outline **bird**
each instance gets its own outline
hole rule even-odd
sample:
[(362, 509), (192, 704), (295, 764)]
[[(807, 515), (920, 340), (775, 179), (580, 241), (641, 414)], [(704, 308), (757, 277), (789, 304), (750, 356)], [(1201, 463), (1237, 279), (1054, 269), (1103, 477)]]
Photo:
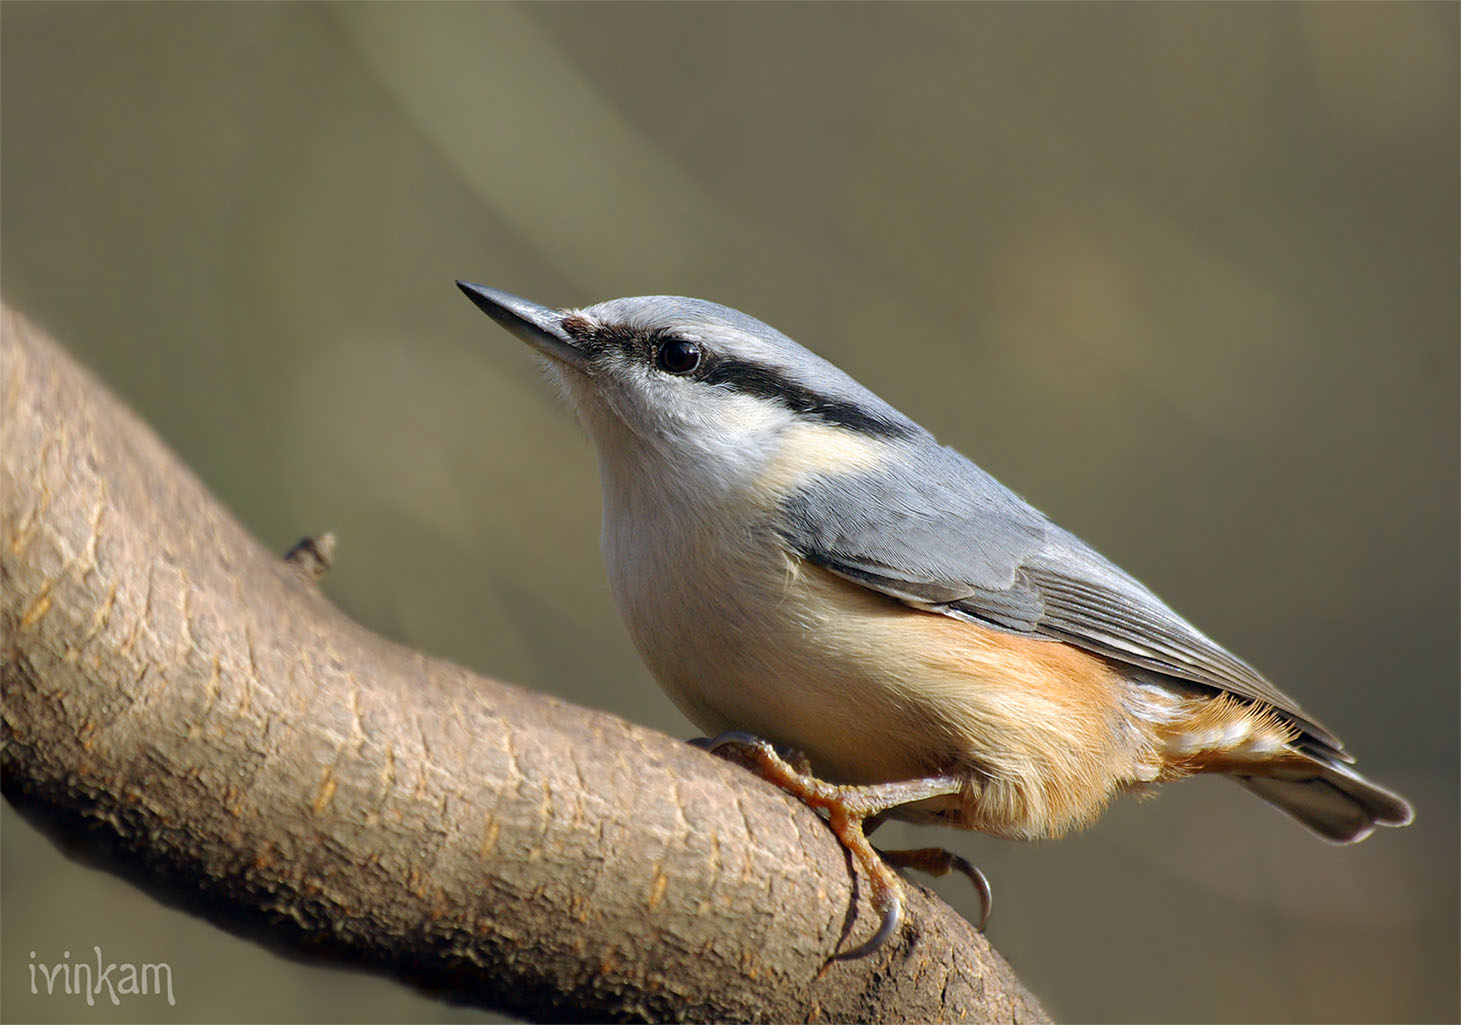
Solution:
[(1407, 800), (1359, 775), (1340, 738), (1263, 675), (1190, 624), (1141, 583), (843, 371), (759, 320), (715, 302), (675, 296), (620, 298), (581, 308), (553, 309), (484, 285), (456, 283), (485, 315), (536, 350), (594, 443), (603, 498), (602, 549), (612, 596), (643, 662), (681, 711), (712, 738), (702, 745), (736, 760), (820, 811), (866, 878), (881, 923), (871, 939), (835, 957), (866, 957), (898, 932), (904, 912), (900, 867), (961, 871), (975, 881), (988, 919), (989, 885), (968, 861), (940, 850), (878, 851), (866, 835), (887, 818), (942, 824), (1019, 840), (1050, 839), (1087, 825), (1118, 795), (1200, 773), (1223, 774), (1331, 843), (1350, 843), (1414, 818)]

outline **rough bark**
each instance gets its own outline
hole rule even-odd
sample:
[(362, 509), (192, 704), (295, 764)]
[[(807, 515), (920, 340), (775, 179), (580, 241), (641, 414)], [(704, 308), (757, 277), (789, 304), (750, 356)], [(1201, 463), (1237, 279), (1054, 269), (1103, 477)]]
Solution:
[(460, 1001), (544, 1020), (1044, 1020), (1043, 1012), (984, 938), (934, 896), (911, 886), (908, 928), (874, 958), (827, 964), (834, 949), (865, 937), (877, 922), (839, 847), (815, 814), (738, 768), (627, 721), (493, 681), (378, 638), (331, 607), (313, 583), (328, 544), (287, 561), (264, 551), (134, 415), (29, 322), (4, 310), (0, 498), (0, 626), (3, 630), (3, 783), (5, 796), (35, 822), (139, 886), (278, 950), (371, 968)]

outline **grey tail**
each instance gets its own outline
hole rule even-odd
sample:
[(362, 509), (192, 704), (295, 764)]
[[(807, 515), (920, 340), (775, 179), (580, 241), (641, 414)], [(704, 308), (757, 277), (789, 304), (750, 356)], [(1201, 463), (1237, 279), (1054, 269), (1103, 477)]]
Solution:
[(1251, 792), (1275, 806), (1326, 840), (1338, 843), (1352, 843), (1363, 839), (1371, 833), (1376, 825), (1403, 826), (1412, 822), (1414, 811), (1404, 798), (1369, 781), (1344, 764), (1319, 753), (1303, 752), (1309, 757), (1303, 765), (1287, 764), (1278, 774), (1261, 776), (1235, 774), (1232, 778)]

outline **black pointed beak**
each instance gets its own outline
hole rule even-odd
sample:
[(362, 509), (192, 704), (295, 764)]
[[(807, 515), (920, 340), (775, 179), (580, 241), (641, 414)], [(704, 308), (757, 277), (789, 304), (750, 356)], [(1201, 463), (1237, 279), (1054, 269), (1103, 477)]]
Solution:
[(456, 285), (476, 306), (502, 327), (546, 355), (575, 367), (583, 367), (586, 353), (563, 327), (564, 315), (560, 312), (496, 289), (458, 280)]

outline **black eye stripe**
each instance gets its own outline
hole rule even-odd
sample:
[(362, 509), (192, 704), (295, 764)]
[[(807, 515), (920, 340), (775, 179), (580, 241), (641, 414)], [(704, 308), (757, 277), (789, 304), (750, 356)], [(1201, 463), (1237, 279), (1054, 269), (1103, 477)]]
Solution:
[(659, 354), (667, 343), (681, 341), (693, 345), (700, 344), (687, 339), (683, 339), (668, 330), (640, 330), (621, 325), (597, 325), (582, 317), (576, 316), (564, 319), (563, 326), (585, 352), (592, 357), (598, 357), (608, 351), (616, 351), (630, 359), (657, 362)]
[[(566, 319), (563, 326), (593, 359), (610, 350), (618, 350), (625, 358), (651, 363), (662, 371), (688, 377), (700, 383), (779, 402), (784, 407), (822, 422), (877, 436), (892, 438), (910, 437), (920, 433), (916, 427), (870, 413), (857, 404), (829, 396), (802, 385), (769, 367), (728, 356), (718, 355), (701, 344), (678, 336), (667, 330), (647, 331), (632, 329), (622, 325), (597, 325), (577, 316)], [(699, 358), (695, 365), (680, 371), (669, 370), (659, 364), (660, 353), (670, 342), (681, 342), (698, 348)]]
[(915, 428), (877, 416), (857, 405), (828, 396), (799, 384), (765, 366), (723, 356), (709, 361), (698, 379), (703, 383), (721, 386), (740, 393), (775, 400), (794, 412), (804, 414), (826, 423), (849, 428), (863, 433), (886, 437), (908, 437), (918, 433)]

